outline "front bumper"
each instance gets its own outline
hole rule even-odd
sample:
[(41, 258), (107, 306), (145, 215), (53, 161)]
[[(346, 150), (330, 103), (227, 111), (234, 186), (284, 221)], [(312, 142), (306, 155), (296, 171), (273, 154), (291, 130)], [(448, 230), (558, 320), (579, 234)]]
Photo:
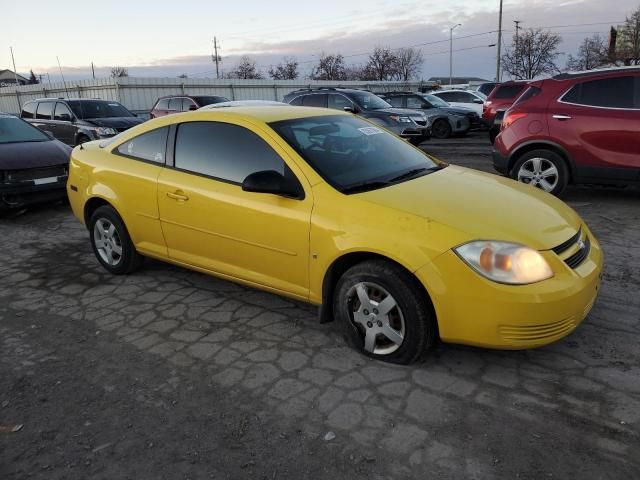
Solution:
[(398, 135), (403, 138), (430, 138), (431, 134), (430, 126), (423, 126), (415, 124), (409, 124), (405, 125), (400, 125), (389, 127), (388, 128), (392, 131)]
[(421, 268), (416, 273), (431, 295), (436, 312), (441, 340), (448, 342), (503, 349), (522, 349), (542, 346), (558, 340), (572, 332), (585, 318), (593, 306), (599, 289), (603, 260), (602, 252), (596, 238), (586, 229), (591, 243), (589, 255), (573, 270), (552, 250), (540, 252), (554, 271), (554, 278), (529, 285), (504, 285), (486, 279), (467, 266), (452, 250), (437, 257), (433, 264)]
[(49, 183), (36, 185), (34, 182), (22, 182), (22, 184), (8, 183), (0, 183), (0, 209), (20, 208), (29, 205), (54, 201), (61, 200), (67, 197), (66, 190), (66, 186), (67, 176), (59, 176), (56, 180)]

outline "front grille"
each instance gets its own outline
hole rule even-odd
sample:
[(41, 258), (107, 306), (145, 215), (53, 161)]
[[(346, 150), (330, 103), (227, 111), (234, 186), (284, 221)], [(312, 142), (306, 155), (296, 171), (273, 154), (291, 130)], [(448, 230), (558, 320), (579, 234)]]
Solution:
[(563, 320), (546, 324), (525, 326), (507, 325), (503, 325), (499, 326), (499, 332), (502, 338), (509, 341), (518, 342), (527, 342), (543, 340), (561, 336), (571, 331), (576, 325), (576, 317), (573, 316)]
[(552, 249), (555, 253), (559, 255), (570, 248), (572, 246), (576, 243), (581, 236), (582, 232), (580, 227), (575, 235), (568, 239), (568, 240), (557, 246)]
[(9, 183), (20, 183), (45, 178), (67, 176), (67, 167), (63, 165), (59, 165), (57, 166), (19, 170), (7, 171), (6, 178)]
[(566, 259), (565, 262), (570, 268), (574, 269), (580, 265), (584, 261), (588, 255), (590, 251), (590, 240), (588, 236), (584, 240), (582, 247), (574, 254)]

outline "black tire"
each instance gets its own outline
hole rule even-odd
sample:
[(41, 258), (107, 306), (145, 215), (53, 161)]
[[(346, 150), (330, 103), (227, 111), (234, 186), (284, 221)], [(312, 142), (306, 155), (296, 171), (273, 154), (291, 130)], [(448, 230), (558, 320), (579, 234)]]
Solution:
[(519, 157), (511, 170), (510, 174), (511, 178), (527, 183), (532, 183), (518, 178), (521, 170), (526, 163), (530, 163), (534, 159), (541, 159), (546, 165), (546, 162), (554, 166), (557, 171), (557, 175), (551, 178), (548, 183), (557, 177), (557, 181), (553, 181), (553, 187), (549, 190), (545, 189), (539, 184), (534, 185), (558, 197), (565, 190), (569, 182), (569, 172), (567, 164), (561, 156), (552, 150), (541, 149), (528, 152)]
[(495, 143), (495, 140), (500, 131), (498, 127), (493, 126), (489, 129), (488, 136), (490, 141), (492, 145)]
[[(422, 353), (434, 345), (438, 335), (435, 316), (429, 300), (424, 290), (413, 276), (397, 265), (383, 260), (373, 260), (360, 263), (347, 270), (339, 280), (334, 291), (333, 306), (334, 315), (348, 344), (369, 357), (390, 363), (409, 364), (418, 359)], [(358, 298), (354, 298), (356, 285), (366, 285), (378, 286), (393, 297), (397, 306), (390, 311), (388, 315), (377, 315), (377, 310), (367, 311)], [(375, 328), (381, 326), (378, 320), (384, 318), (397, 323), (392, 327), (397, 331), (404, 329), (404, 334), (399, 346), (388, 340), (386, 348), (384, 342), (389, 339), (379, 332), (373, 345), (378, 345), (378, 341), (382, 341), (381, 353), (372, 352), (365, 349), (366, 328), (369, 323)], [(365, 325), (354, 322), (354, 310), (357, 306), (359, 314), (370, 314), (372, 320)], [(396, 350), (383, 352), (384, 348)]]
[(452, 128), (448, 120), (443, 119), (439, 119), (434, 122), (431, 129), (433, 137), (440, 139), (445, 139), (450, 137), (452, 133)]
[(83, 134), (82, 134), (77, 137), (77, 141), (76, 146), (78, 146), (87, 142), (91, 141), (91, 139), (87, 136)]
[[(92, 248), (96, 257), (101, 265), (108, 271), (113, 274), (118, 275), (128, 274), (133, 272), (141, 266), (143, 258), (136, 250), (131, 239), (124, 223), (114, 208), (108, 205), (104, 205), (96, 209), (91, 216), (89, 222), (89, 229)], [(96, 225), (99, 221), (104, 225), (114, 225), (116, 236), (113, 241), (121, 250), (121, 254), (116, 254), (117, 260), (112, 264), (108, 263), (104, 256), (100, 252), (96, 242)], [(109, 258), (109, 256), (103, 249), (103, 253)]]

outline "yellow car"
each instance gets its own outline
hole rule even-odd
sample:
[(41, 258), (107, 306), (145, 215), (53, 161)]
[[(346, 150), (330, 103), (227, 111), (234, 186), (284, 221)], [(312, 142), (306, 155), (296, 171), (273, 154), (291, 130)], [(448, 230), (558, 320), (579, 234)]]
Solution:
[(198, 111), (164, 117), (144, 123), (106, 141), (88, 143), (73, 149), (67, 190), (75, 216), (88, 227), (95, 255), (104, 268), (115, 274), (128, 274), (139, 266), (144, 255), (321, 306), (320, 319), (324, 322), (334, 320), (355, 347), (371, 357), (395, 363), (410, 363), (439, 338), (443, 341), (506, 349), (534, 347), (555, 341), (575, 329), (593, 306), (599, 286), (603, 257), (598, 242), (577, 213), (555, 197), (508, 179), (442, 163), (376, 125), (354, 115), (314, 108), (279, 106), (245, 106)]

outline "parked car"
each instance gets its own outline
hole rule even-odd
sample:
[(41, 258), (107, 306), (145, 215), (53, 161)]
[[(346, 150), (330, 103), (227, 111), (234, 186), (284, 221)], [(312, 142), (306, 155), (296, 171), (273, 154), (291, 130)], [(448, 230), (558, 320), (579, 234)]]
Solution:
[(238, 100), (236, 101), (227, 101), (208, 105), (200, 108), (200, 110), (207, 110), (217, 108), (235, 107), (242, 106), (285, 106), (289, 105), (283, 102), (264, 100)]
[(337, 88), (319, 88), (315, 89), (301, 89), (285, 95), (284, 101), (292, 105), (320, 107), (352, 112), (384, 127), (417, 145), (430, 137), (430, 126), (426, 115), (419, 111), (392, 107), (391, 105), (373, 93), (364, 90)]
[[(432, 135), (436, 138), (449, 138), (452, 134), (462, 135), (466, 134), (469, 130), (471, 126), (470, 116), (480, 117), (472, 111), (448, 106), (445, 102), (431, 95), (425, 96), (409, 92), (386, 92), (378, 95), (394, 107), (405, 108), (416, 110), (422, 110), (429, 120)], [(427, 98), (431, 97), (431, 101)]]
[(640, 67), (595, 70), (587, 72), (561, 74), (549, 79), (533, 82), (506, 113), (502, 123), (502, 129), (494, 145), (493, 159), (496, 170), (522, 182), (530, 184), (556, 195), (560, 194), (568, 183), (609, 184), (627, 184), (640, 182), (640, 79)]
[(71, 146), (78, 145), (93, 140), (108, 138), (143, 122), (143, 120), (137, 117), (118, 102), (98, 99), (80, 99), (45, 98), (25, 103), (22, 109), (21, 117), (42, 130), (49, 133), (55, 138)]
[(493, 89), (500, 83), (496, 82), (486, 82), (477, 86), (476, 90), (484, 95), (488, 97)]
[(411, 363), (439, 337), (444, 341), (510, 349), (533, 347), (553, 342), (575, 330), (595, 302), (602, 269), (602, 254), (599, 244), (577, 213), (557, 198), (512, 180), (439, 162), (393, 134), (356, 115), (317, 108), (273, 106), (201, 110), (152, 120), (112, 139), (77, 147), (72, 154), (68, 192), (74, 215), (88, 227), (90, 241), (98, 262), (112, 274), (127, 274), (139, 267), (144, 255), (318, 305), (322, 322), (336, 321), (335, 326), (359, 350), (373, 358), (398, 363)]
[(230, 101), (226, 97), (220, 96), (192, 96), (188, 95), (160, 97), (155, 103), (150, 113), (150, 118), (157, 118), (166, 115), (195, 110), (208, 105)]
[(431, 94), (445, 101), (452, 106), (459, 107), (465, 107), (471, 109), (480, 116), (482, 115), (482, 107), (486, 99), (486, 96), (479, 92), (470, 90), (449, 89), (445, 90), (439, 90), (431, 92)]
[(523, 92), (527, 85), (528, 81), (509, 81), (498, 85), (489, 95), (483, 105), (482, 116), (483, 120), (489, 127), (489, 140), (493, 143), (500, 130), (501, 121), (496, 122), (496, 115), (500, 112), (505, 112), (516, 100)]
[(32, 204), (60, 200), (66, 198), (66, 185), (71, 148), (17, 117), (0, 113), (0, 212), (23, 207)]

